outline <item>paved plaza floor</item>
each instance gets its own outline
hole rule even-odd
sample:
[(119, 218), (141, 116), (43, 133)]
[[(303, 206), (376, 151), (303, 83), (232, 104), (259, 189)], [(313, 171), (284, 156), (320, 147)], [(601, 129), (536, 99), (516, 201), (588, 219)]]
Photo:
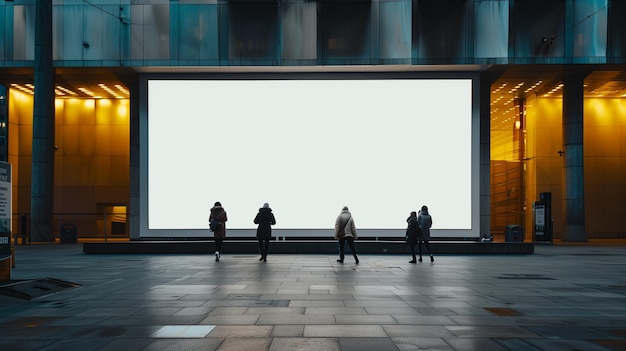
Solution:
[(442, 255), (418, 264), (409, 264), (409, 255), (361, 255), (359, 265), (348, 255), (344, 264), (336, 263), (336, 255), (270, 255), (267, 262), (259, 262), (259, 256), (224, 253), (219, 263), (213, 255), (167, 255), (163, 254), (83, 255), (81, 244), (35, 244), (16, 247), (16, 266), (11, 274), (14, 282), (52, 278), (80, 285), (28, 299), (0, 295), (0, 350), (220, 350), (326, 351), (449, 350), (586, 350), (626, 350), (626, 246), (576, 245), (536, 245), (534, 255)]

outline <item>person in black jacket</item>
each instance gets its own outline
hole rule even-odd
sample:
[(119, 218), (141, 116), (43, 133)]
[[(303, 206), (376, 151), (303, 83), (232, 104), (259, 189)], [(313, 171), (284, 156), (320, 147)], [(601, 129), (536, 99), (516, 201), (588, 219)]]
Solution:
[(406, 233), (406, 243), (409, 247), (412, 255), (412, 260), (408, 262), (413, 264), (417, 263), (415, 246), (418, 244), (418, 238), (421, 237), (421, 231), (417, 223), (417, 212), (412, 211), (406, 221), (408, 222)]
[(213, 221), (217, 222), (217, 227), (213, 231), (215, 242), (215, 261), (218, 262), (220, 261), (222, 249), (223, 242), (226, 235), (226, 227), (225, 223), (228, 219), (227, 218), (227, 214), (222, 205), (218, 200), (210, 210), (209, 223)]
[(261, 256), (260, 261), (267, 262), (267, 256), (269, 247), (269, 243), (272, 235), (272, 230), (271, 226), (276, 224), (276, 220), (268, 203), (264, 203), (263, 207), (259, 209), (259, 210), (254, 220), (254, 224), (258, 224), (257, 233), (257, 237), (259, 244), (259, 248)]

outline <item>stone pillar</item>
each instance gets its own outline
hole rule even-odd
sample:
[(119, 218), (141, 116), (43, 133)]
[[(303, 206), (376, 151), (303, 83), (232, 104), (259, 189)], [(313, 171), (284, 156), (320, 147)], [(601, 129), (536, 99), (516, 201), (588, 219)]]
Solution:
[[(129, 236), (131, 240), (136, 239), (140, 239), (140, 187), (141, 183), (140, 178), (140, 153), (141, 147), (147, 147), (147, 145), (140, 146), (140, 100), (147, 101), (147, 98), (140, 98), (141, 93), (146, 94), (145, 90), (140, 93), (139, 83), (134, 81), (132, 82), (125, 82), (130, 91), (130, 205), (128, 210), (129, 216)], [(148, 108), (145, 105), (144, 109)]]
[(55, 240), (53, 220), (54, 204), (53, 198), (54, 184), (55, 119), (54, 92), (55, 75), (52, 58), (52, 0), (37, 0), (35, 18), (35, 42), (34, 83), (35, 87), (34, 98), (32, 148), (31, 195), (31, 241), (36, 242), (51, 242)]
[(583, 110), (584, 100), (583, 89), (584, 75), (579, 75), (564, 78), (563, 97), (563, 194), (564, 241), (581, 242), (587, 241), (585, 226), (584, 184), (583, 123)]
[(492, 228), (490, 227), (491, 223), (491, 197), (490, 193), (491, 185), (490, 171), (491, 161), (490, 153), (491, 137), (490, 133), (491, 111), (491, 94), (492, 84), (507, 71), (507, 67), (497, 65), (481, 73), (479, 81), (479, 99), (478, 104), (480, 119), (480, 137), (479, 166), (480, 222), (480, 233), (481, 237), (490, 237)]
[(480, 134), (479, 171), (480, 217), (480, 233), (481, 238), (489, 238), (491, 235), (491, 204), (490, 191), (491, 187), (490, 168), (490, 111), (491, 84), (497, 79), (498, 74), (495, 75), (490, 73), (483, 73), (480, 78), (479, 100), (480, 116)]

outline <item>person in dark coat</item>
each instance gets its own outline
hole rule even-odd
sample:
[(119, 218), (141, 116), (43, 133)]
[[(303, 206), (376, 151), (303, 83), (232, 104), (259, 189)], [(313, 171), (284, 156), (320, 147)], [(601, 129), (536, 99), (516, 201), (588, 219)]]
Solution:
[(268, 203), (264, 203), (263, 207), (259, 209), (259, 210), (254, 220), (254, 224), (258, 224), (257, 233), (257, 237), (259, 244), (259, 248), (261, 256), (260, 261), (267, 262), (267, 256), (269, 247), (269, 243), (271, 239), (272, 235), (272, 230), (271, 226), (276, 224), (276, 220)]
[(417, 212), (412, 211), (406, 221), (408, 222), (406, 233), (406, 243), (409, 247), (411, 252), (412, 260), (408, 263), (417, 263), (416, 258), (416, 254), (415, 247), (418, 243), (418, 238), (422, 235), (417, 222)]
[(422, 233), (422, 237), (418, 239), (419, 258), (419, 262), (422, 262), (422, 242), (424, 243), (428, 253), (430, 257), (431, 262), (434, 262), (434, 258), (431, 251), (429, 244), (430, 234), (430, 229), (432, 225), (432, 218), (428, 211), (428, 207), (423, 205), (417, 219), (417, 223)]
[(218, 223), (218, 227), (213, 231), (216, 249), (215, 254), (215, 261), (218, 263), (221, 257), (222, 247), (223, 241), (226, 235), (226, 230), (225, 223), (227, 220), (227, 214), (220, 202), (215, 202), (214, 206), (210, 210), (209, 222), (215, 219)]

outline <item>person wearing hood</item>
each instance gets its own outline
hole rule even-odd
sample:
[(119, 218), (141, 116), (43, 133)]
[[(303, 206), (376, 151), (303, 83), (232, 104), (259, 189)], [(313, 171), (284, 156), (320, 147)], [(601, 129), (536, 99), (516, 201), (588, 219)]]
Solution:
[(430, 261), (434, 263), (434, 258), (431, 251), (429, 244), (430, 234), (430, 229), (432, 225), (432, 218), (428, 211), (428, 207), (423, 205), (417, 219), (417, 223), (423, 235), (418, 239), (419, 258), (419, 262), (422, 262), (422, 242), (423, 242), (430, 257)]
[(417, 263), (415, 247), (418, 243), (418, 238), (421, 238), (422, 234), (417, 222), (418, 220), (417, 216), (417, 212), (412, 211), (407, 219), (406, 242), (410, 249), (412, 257), (412, 260), (408, 263)]
[(224, 239), (226, 235), (226, 230), (225, 223), (227, 220), (227, 214), (220, 202), (215, 202), (214, 206), (210, 210), (209, 222), (215, 220), (217, 223), (217, 227), (213, 231), (216, 249), (215, 254), (215, 261), (219, 262), (221, 255), (221, 250)]
[(271, 239), (272, 235), (272, 230), (271, 226), (276, 224), (275, 217), (268, 203), (264, 203), (262, 208), (260, 208), (254, 220), (254, 224), (258, 224), (257, 233), (257, 237), (259, 244), (259, 249), (261, 256), (260, 261), (267, 262), (267, 256), (269, 247), (269, 243)]
[(355, 264), (359, 264), (359, 261), (355, 247), (354, 240), (358, 239), (357, 238), (357, 234), (355, 224), (350, 212), (347, 206), (344, 206), (341, 212), (336, 219), (334, 232), (335, 232), (334, 238), (339, 241), (340, 258), (336, 261), (343, 264), (344, 260), (344, 250), (345, 242), (347, 241), (355, 260)]

